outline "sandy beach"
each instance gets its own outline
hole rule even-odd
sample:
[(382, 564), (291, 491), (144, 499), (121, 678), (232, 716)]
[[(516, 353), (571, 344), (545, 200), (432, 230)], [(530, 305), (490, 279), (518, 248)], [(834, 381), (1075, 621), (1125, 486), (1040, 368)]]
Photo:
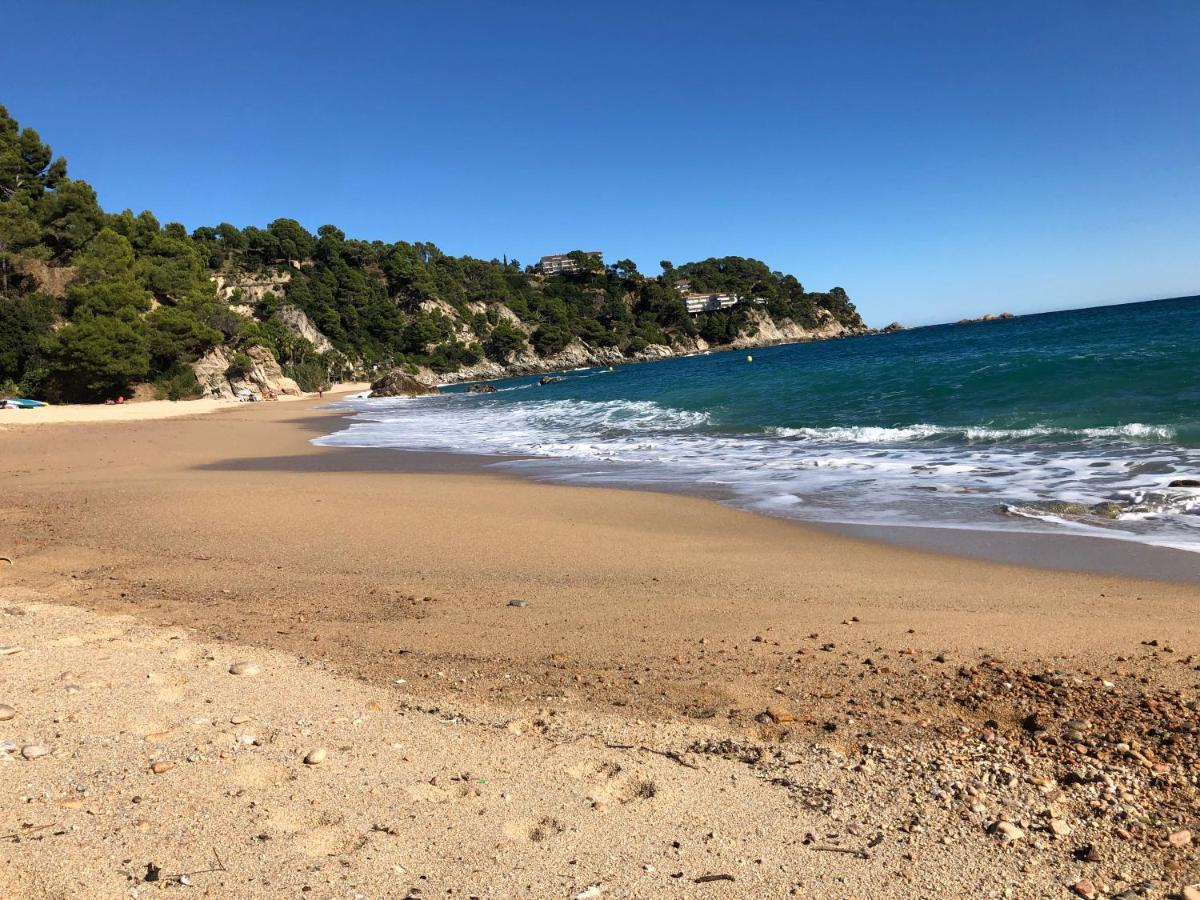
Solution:
[[(186, 879), (208, 896), (719, 897), (1169, 896), (1200, 879), (1193, 833), (1198, 831), (1200, 624), (1197, 584), (987, 562), (898, 547), (737, 511), (698, 497), (534, 484), (445, 457), (311, 447), (309, 438), (337, 427), (338, 413), (311, 402), (233, 406), (196, 417), (0, 429), (0, 571), (0, 646), (8, 718), (0, 723), (0, 798), (5, 816), (0, 896), (146, 896)], [(230, 665), (250, 659), (258, 674), (230, 675)]]

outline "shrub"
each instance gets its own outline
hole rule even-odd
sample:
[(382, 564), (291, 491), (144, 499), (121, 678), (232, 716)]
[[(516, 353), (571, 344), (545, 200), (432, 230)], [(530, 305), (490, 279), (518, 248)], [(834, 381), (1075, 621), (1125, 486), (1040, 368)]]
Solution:
[(507, 362), (513, 354), (522, 351), (528, 346), (524, 333), (512, 325), (506, 322), (501, 322), (492, 331), (484, 343), (484, 350), (488, 358), (501, 363)]
[(254, 364), (252, 359), (245, 352), (237, 351), (233, 356), (225, 374), (230, 378), (237, 378), (245, 376), (252, 368)]
[(178, 366), (154, 380), (154, 386), (157, 398), (175, 401), (194, 399), (199, 398), (203, 392), (191, 369), (186, 366)]
[(283, 365), (282, 369), (285, 375), (293, 379), (301, 389), (307, 392), (317, 391), (327, 386), (328, 380), (328, 374), (324, 365), (319, 359), (307, 359), (300, 363)]

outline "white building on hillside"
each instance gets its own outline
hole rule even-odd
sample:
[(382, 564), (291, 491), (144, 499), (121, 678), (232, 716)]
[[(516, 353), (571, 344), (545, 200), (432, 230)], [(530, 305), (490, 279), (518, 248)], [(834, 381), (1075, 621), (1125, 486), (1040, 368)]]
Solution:
[[(554, 254), (541, 257), (540, 266), (542, 273), (548, 275), (555, 274), (574, 273), (579, 271), (578, 261), (566, 254)], [(586, 251), (587, 255), (593, 256), (602, 261), (602, 251)]]
[(695, 314), (723, 310), (737, 305), (741, 299), (736, 295), (724, 293), (689, 293), (683, 297), (688, 313)]

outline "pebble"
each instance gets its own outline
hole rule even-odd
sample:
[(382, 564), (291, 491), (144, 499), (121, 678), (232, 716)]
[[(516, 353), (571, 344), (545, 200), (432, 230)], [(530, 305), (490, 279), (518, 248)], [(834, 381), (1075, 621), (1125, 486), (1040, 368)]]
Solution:
[(324, 762), (327, 756), (327, 751), (323, 748), (316, 748), (309, 751), (305, 756), (303, 761), (306, 765), (315, 766)]
[(507, 606), (514, 607), (523, 608), (529, 606), (529, 601), (524, 599), (513, 599), (508, 602)]
[(39, 744), (30, 744), (22, 747), (21, 753), (24, 758), (28, 760), (33, 760), (48, 755), (51, 751), (49, 747)]
[(788, 710), (780, 706), (772, 705), (767, 707), (766, 712), (767, 716), (775, 723), (787, 723), (796, 721), (796, 717)]
[(1061, 819), (1052, 819), (1049, 824), (1050, 830), (1054, 836), (1060, 838), (1069, 836), (1071, 833), (1071, 829), (1068, 823)]
[(175, 763), (167, 760), (162, 760), (156, 762), (151, 765), (151, 771), (155, 774), (163, 774), (175, 767)]
[(1200, 883), (1195, 883), (1197, 884), (1186, 885), (1181, 889), (1180, 894), (1182, 900), (1200, 900)]
[(1184, 847), (1190, 844), (1192, 840), (1192, 833), (1188, 830), (1184, 829), (1170, 834), (1168, 837), (1168, 841), (1172, 846), (1180, 848)]
[(1076, 882), (1072, 887), (1075, 893), (1086, 900), (1094, 900), (1098, 895), (1097, 888), (1090, 879), (1084, 878)]
[(260, 668), (256, 662), (252, 661), (243, 661), (232, 664), (229, 669), (230, 674), (252, 676), (260, 673)]
[(0, 721), (7, 721), (12, 719), (16, 716), (16, 711), (12, 706), (5, 704), (0, 704)]
[(1006, 821), (997, 821), (988, 829), (990, 833), (997, 835), (1003, 842), (1008, 843), (1017, 841), (1022, 839), (1025, 835), (1023, 830), (1013, 823)]
[(230, 724), (237, 725), (244, 724), (249, 721), (251, 717), (245, 714), (237, 714), (230, 717)]

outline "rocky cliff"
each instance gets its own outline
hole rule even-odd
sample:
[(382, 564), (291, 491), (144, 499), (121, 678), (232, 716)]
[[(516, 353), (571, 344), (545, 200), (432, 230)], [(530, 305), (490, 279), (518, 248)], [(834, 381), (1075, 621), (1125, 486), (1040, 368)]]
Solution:
[(252, 346), (245, 352), (251, 364), (243, 370), (234, 370), (234, 358), (227, 348), (220, 346), (211, 350), (192, 364), (192, 370), (205, 396), (222, 399), (237, 399), (239, 391), (246, 390), (265, 396), (273, 394), (299, 396), (304, 394), (295, 381), (283, 375), (281, 368), (269, 350), (260, 346)]
[[(676, 336), (670, 345), (651, 343), (638, 352), (626, 354), (614, 347), (595, 347), (577, 337), (558, 353), (540, 357), (529, 348), (503, 363), (487, 359), (448, 373), (439, 373), (428, 367), (410, 368), (409, 373), (419, 382), (428, 386), (490, 380), (588, 367), (607, 366), (666, 359), (717, 350), (746, 349), (781, 344), (831, 339), (865, 333), (866, 329), (846, 327), (824, 309), (821, 323), (814, 329), (805, 329), (790, 320), (775, 320), (764, 310), (754, 308), (749, 313), (750, 323), (733, 343), (713, 346), (700, 337)], [(383, 381), (404, 371), (395, 369), (378, 382), (390, 397), (395, 395)], [(464, 322), (459, 330), (459, 340), (473, 340), (474, 336)], [(523, 324), (513, 316), (516, 325)]]

